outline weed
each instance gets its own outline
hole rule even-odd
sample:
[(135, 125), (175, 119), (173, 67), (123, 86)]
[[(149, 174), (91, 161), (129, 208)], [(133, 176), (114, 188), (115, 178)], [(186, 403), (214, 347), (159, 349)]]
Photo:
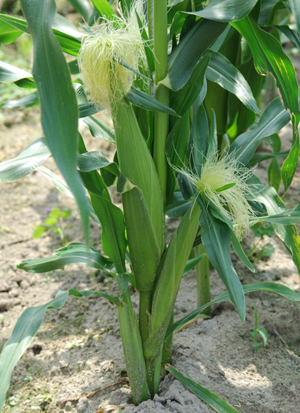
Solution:
[[(258, 321), (257, 317), (256, 306), (254, 306), (254, 319), (255, 327), (253, 331), (251, 332), (250, 333), (252, 337), (254, 342), (253, 346), (254, 348), (254, 350), (256, 353), (261, 345), (264, 344), (265, 347), (267, 343), (267, 334), (266, 330), (262, 327), (258, 329), (257, 327), (258, 325)], [(257, 342), (259, 335), (262, 337), (263, 341)]]
[(57, 207), (49, 210), (48, 217), (43, 224), (38, 225), (35, 229), (33, 234), (33, 238), (40, 238), (45, 232), (49, 232), (53, 231), (54, 233), (59, 235), (62, 246), (64, 246), (67, 244), (67, 240), (64, 234), (65, 228), (71, 228), (71, 226), (63, 223), (71, 216), (71, 209), (65, 209), (62, 211)]

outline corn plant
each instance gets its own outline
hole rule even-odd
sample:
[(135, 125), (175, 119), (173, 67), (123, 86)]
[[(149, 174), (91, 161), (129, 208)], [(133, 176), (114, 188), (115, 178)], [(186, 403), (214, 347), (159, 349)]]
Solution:
[[(236, 411), (223, 400), (186, 377), (171, 366), (173, 332), (203, 313), (214, 303), (232, 300), (243, 323), (245, 319), (245, 294), (254, 291), (271, 291), (296, 301), (300, 299), (298, 294), (281, 285), (266, 283), (242, 286), (230, 259), (230, 243), (247, 268), (255, 270), (239, 243), (242, 236), (253, 223), (268, 222), (282, 241), (300, 272), (300, 241), (294, 224), (300, 220), (300, 205), (288, 210), (277, 192), (281, 179), (286, 192), (291, 185), (299, 157), (298, 125), (300, 118), (297, 83), (294, 67), (278, 40), (282, 32), (299, 48), (300, 15), (298, 2), (218, 0), (145, 1), (119, 0), (117, 13), (107, 0), (92, 0), (93, 12), (86, 1), (71, 2), (85, 18), (84, 33), (56, 14), (55, 0), (21, 0), (25, 20), (0, 14), (0, 41), (10, 43), (25, 31), (32, 36), (34, 53), (32, 74), (1, 61), (0, 80), (33, 89), (32, 93), (18, 101), (6, 101), (5, 108), (40, 105), (42, 125), (45, 137), (35, 141), (17, 157), (0, 163), (0, 179), (4, 182), (19, 179), (34, 170), (40, 171), (62, 192), (75, 198), (80, 212), (86, 244), (72, 243), (48, 257), (23, 261), (17, 267), (25, 271), (42, 273), (79, 262), (111, 274), (119, 284), (119, 296), (93, 291), (61, 290), (51, 302), (23, 311), (0, 357), (0, 407), (4, 402), (12, 370), (40, 326), (47, 308), (61, 308), (69, 295), (80, 297), (95, 294), (110, 301), (117, 308), (124, 353), (133, 399), (136, 405), (154, 396), (158, 391), (162, 365), (217, 411)], [(182, 275), (197, 264), (199, 296), (197, 309), (174, 324), (173, 311)], [(110, 162), (99, 152), (88, 152), (82, 137), (78, 132), (78, 119), (89, 128), (92, 135), (112, 142), (117, 146), (114, 161)], [(263, 110), (259, 106), (264, 77), (268, 72), (275, 81), (280, 95)], [(214, 267), (227, 290), (210, 302), (208, 262)], [(272, 158), (269, 174), (270, 186), (263, 186), (251, 167), (267, 157)], [(102, 253), (89, 245), (89, 216), (101, 225)], [(288, 153), (282, 152), (278, 131), (288, 123), (292, 123), (292, 147)], [(181, 218), (178, 228), (167, 244), (166, 215)], [(101, 123), (94, 115), (105, 108), (111, 114), (115, 130)], [(113, 184), (122, 196), (123, 210), (113, 204), (108, 188)], [(41, 164), (49, 157), (53, 157), (65, 182)], [(129, 284), (139, 292), (138, 317), (132, 307)], [(270, 155), (255, 153), (261, 141), (267, 138), (272, 150)], [(292, 13), (296, 23), (291, 27), (285, 21)], [(82, 81), (73, 83), (69, 73), (77, 75)], [(75, 58), (66, 62), (63, 52)], [(281, 168), (277, 158), (285, 159)]]

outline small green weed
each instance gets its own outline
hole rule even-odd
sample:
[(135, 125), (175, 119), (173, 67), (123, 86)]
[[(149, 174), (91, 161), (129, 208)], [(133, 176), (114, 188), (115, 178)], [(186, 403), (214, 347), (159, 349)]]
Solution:
[(271, 243), (268, 243), (264, 245), (260, 245), (265, 236), (272, 237), (274, 236), (274, 229), (270, 224), (266, 223), (257, 223), (250, 228), (253, 232), (255, 237), (259, 239), (256, 243), (254, 239), (253, 245), (250, 251), (247, 255), (250, 260), (254, 262), (259, 260), (264, 257), (269, 258), (276, 251)]
[[(267, 334), (266, 330), (262, 327), (258, 329), (257, 327), (258, 323), (256, 308), (256, 306), (254, 306), (254, 315), (255, 327), (253, 331), (251, 332), (250, 333), (254, 341), (254, 346), (253, 344), (254, 350), (256, 353), (257, 351), (262, 344), (264, 344), (265, 347), (267, 343)], [(257, 343), (257, 340), (260, 334), (261, 338), (262, 336), (263, 341)]]
[(33, 234), (33, 238), (40, 238), (46, 232), (54, 231), (53, 232), (59, 235), (60, 239), (62, 245), (65, 246), (68, 242), (64, 234), (65, 229), (72, 227), (63, 222), (71, 216), (71, 210), (66, 208), (62, 211), (57, 207), (50, 210), (48, 214), (48, 218), (44, 222), (43, 224), (38, 225), (35, 229)]

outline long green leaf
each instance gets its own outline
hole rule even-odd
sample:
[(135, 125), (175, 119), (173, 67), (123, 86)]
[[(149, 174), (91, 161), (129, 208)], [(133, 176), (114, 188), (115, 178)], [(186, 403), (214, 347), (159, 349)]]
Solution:
[(296, 223), (300, 221), (300, 205), (298, 205), (294, 207), (279, 214), (273, 215), (269, 215), (271, 216), (260, 218), (267, 222), (276, 223), (286, 225), (292, 224)]
[(272, 25), (272, 26), (284, 34), (298, 49), (300, 52), (300, 36), (296, 31), (291, 29), (289, 26), (285, 25)]
[(5, 43), (9, 44), (15, 41), (22, 33), (20, 30), (7, 23), (4, 21), (0, 20), (0, 43)]
[(107, 0), (92, 0), (92, 2), (95, 8), (101, 17), (104, 17), (108, 19), (108, 20), (112, 20), (114, 18), (115, 14), (114, 10), (113, 9), (110, 5)]
[(59, 309), (64, 305), (68, 297), (68, 296), (83, 297), (87, 297), (93, 294), (103, 297), (107, 299), (118, 306), (123, 305), (118, 298), (99, 292), (91, 290), (87, 291), (79, 291), (72, 289), (68, 291), (59, 291), (54, 299), (43, 305), (36, 307), (27, 308), (18, 319), (12, 334), (8, 341), (6, 343), (0, 355), (0, 410), (1, 412), (9, 385), (11, 374), (16, 364), (28, 346), (29, 346), (38, 330), (43, 320), (45, 313), (48, 308), (54, 308)]
[(290, 60), (284, 52), (281, 45), (275, 37), (265, 31), (261, 30), (252, 15), (250, 15), (239, 21), (231, 23), (246, 39), (251, 49), (253, 56), (256, 69), (259, 74), (265, 75), (267, 72), (272, 74), (275, 79), (283, 100), (285, 108), (295, 115), (299, 122), (300, 116), (298, 98), (299, 89), (298, 86), (294, 67)]
[(36, 86), (32, 78), (32, 75), (29, 73), (12, 65), (8, 64), (4, 62), (0, 61), (0, 82), (1, 82), (5, 83), (14, 82), (19, 86), (27, 88), (36, 88)]
[(164, 368), (168, 371), (183, 384), (193, 393), (199, 398), (205, 402), (216, 411), (219, 413), (239, 413), (239, 412), (218, 396), (189, 378), (179, 371), (172, 366), (168, 365)]
[(86, 240), (89, 240), (89, 216), (88, 205), (81, 180), (76, 168), (78, 109), (76, 97), (70, 76), (69, 70), (61, 49), (53, 33), (51, 28), (56, 12), (56, 6), (54, 0), (46, 0), (42, 2), (35, 0), (29, 2), (22, 0), (21, 4), (33, 39), (34, 51), (33, 76), (38, 89), (41, 111), (41, 120), (47, 144), (57, 165), (71, 190), (78, 205)]
[(207, 20), (200, 19), (183, 38), (180, 43), (170, 55), (168, 63), (168, 72), (166, 78), (159, 82), (173, 90), (179, 90), (186, 84), (196, 64), (200, 59), (202, 54), (217, 38), (225, 29), (227, 25), (224, 23), (215, 22)]
[(146, 110), (150, 110), (157, 111), (170, 114), (170, 115), (178, 117), (177, 116), (179, 115), (173, 109), (165, 105), (158, 101), (153, 97), (133, 87), (132, 86), (130, 90), (126, 95), (130, 102), (134, 104), (134, 105), (142, 108)]
[(115, 139), (114, 132), (106, 125), (94, 116), (88, 116), (91, 114), (98, 112), (98, 111), (90, 101), (89, 103), (84, 90), (81, 84), (74, 83), (74, 87), (77, 97), (80, 110), (80, 115), (81, 119), (80, 119), (79, 123), (84, 125), (88, 127), (93, 137), (97, 138), (101, 138), (109, 141), (114, 143)]
[[(265, 205), (269, 216), (285, 213), (286, 208), (284, 203), (278, 195), (274, 188), (270, 187), (264, 187), (256, 177), (252, 177), (249, 183), (252, 183), (252, 190), (255, 197), (255, 200)], [(294, 262), (297, 267), (300, 276), (300, 238), (297, 232), (295, 225), (291, 224), (287, 225), (272, 223), (276, 233), (282, 241), (287, 249), (291, 255)]]
[[(83, 34), (77, 30), (75, 26), (71, 25), (69, 21), (61, 16), (56, 15), (53, 25), (53, 32), (55, 35), (64, 52), (74, 56), (77, 56), (79, 50), (81, 45), (81, 38)], [(22, 32), (29, 33), (28, 26), (26, 21), (9, 15), (0, 14), (0, 20), (14, 27), (22, 33)]]
[(183, 116), (189, 109), (193, 104), (198, 97), (203, 87), (205, 80), (205, 75), (207, 72), (207, 68), (209, 64), (210, 60), (210, 53), (201, 58), (195, 66), (191, 75), (186, 85), (177, 92), (173, 92), (173, 94), (171, 94), (170, 105), (180, 116)]
[[(300, 301), (300, 295), (295, 292), (287, 287), (283, 285), (275, 283), (256, 283), (258, 284), (246, 285), (242, 287), (245, 294), (253, 292), (262, 292), (262, 291), (275, 293), (280, 295), (292, 301)], [(182, 318), (172, 325), (167, 332), (165, 339), (169, 339), (170, 335), (177, 331), (185, 325), (191, 321), (195, 319), (207, 308), (214, 304), (229, 301), (230, 299), (228, 292), (224, 292), (210, 302), (200, 307)]]
[(22, 108), (31, 107), (35, 106), (39, 104), (38, 96), (37, 92), (35, 92), (16, 100), (9, 100), (4, 103), (0, 106), (3, 108)]
[(295, 19), (296, 24), (298, 32), (300, 33), (300, 4), (298, 0), (290, 0), (290, 4), (292, 11), (293, 15)]
[[(39, 172), (53, 184), (60, 192), (69, 197), (74, 198), (74, 197), (70, 189), (62, 179), (47, 168), (43, 166), (39, 166), (39, 167), (35, 169)], [(89, 209), (89, 214), (92, 219), (100, 226), (100, 222), (93, 208), (89, 199), (87, 198), (88, 205)]]
[(188, 13), (198, 16), (200, 16), (206, 19), (219, 21), (222, 22), (230, 22), (242, 19), (248, 15), (254, 7), (258, 0), (249, 0), (245, 1), (235, 0), (211, 0), (207, 6), (203, 10), (196, 12)]
[[(231, 231), (225, 223), (217, 219), (211, 214), (206, 206), (203, 206), (199, 222), (203, 230), (203, 233), (201, 237), (207, 255), (226, 287), (232, 301), (236, 307), (242, 322), (245, 320), (245, 302), (242, 287), (235, 270), (233, 267), (230, 256), (230, 247)], [(199, 196), (197, 202), (200, 202)]]
[(261, 118), (256, 128), (242, 134), (234, 141), (230, 147), (230, 153), (234, 153), (237, 162), (247, 165), (257, 148), (262, 139), (275, 133), (288, 123), (290, 119), (288, 112), (283, 107), (279, 98), (277, 98), (268, 105)]
[(77, 12), (81, 14), (85, 21), (88, 21), (90, 13), (90, 4), (88, 0), (69, 0), (69, 1)]
[(229, 60), (220, 53), (214, 52), (212, 50), (208, 50), (211, 56), (210, 61), (208, 67), (206, 71), (206, 75), (207, 79), (211, 81), (219, 84), (220, 86), (236, 96), (247, 108), (257, 114), (261, 114), (261, 111), (258, 107), (249, 85), (242, 74), (239, 71)]
[(17, 180), (27, 175), (34, 170), (44, 162), (51, 154), (45, 141), (44, 138), (39, 138), (31, 144), (20, 154), (17, 157), (0, 163), (0, 182), (9, 182)]
[(294, 136), (293, 137), (293, 145), (286, 160), (284, 162), (282, 168), (282, 179), (284, 186), (285, 191), (287, 191), (291, 184), (297, 168), (300, 154), (300, 147), (298, 129), (298, 124), (296, 124), (294, 117), (292, 120)]
[(237, 254), (241, 260), (250, 271), (255, 272), (255, 268), (254, 267), (249, 260), (242, 247), (237, 236), (236, 235), (233, 229), (233, 225), (231, 221), (227, 218), (222, 215), (220, 210), (215, 207), (215, 206), (211, 205), (210, 209), (213, 216), (218, 219), (222, 221), (227, 225), (231, 232), (231, 239), (232, 245)]
[(44, 258), (40, 258), (25, 260), (16, 266), (18, 268), (27, 272), (42, 273), (59, 269), (63, 269), (67, 265), (75, 263), (80, 263), (90, 267), (98, 269), (115, 275), (115, 267), (111, 261), (103, 256), (100, 252), (93, 248), (87, 248), (86, 244), (76, 243), (72, 243), (65, 247), (61, 248), (55, 251), (52, 256)]
[(99, 169), (105, 168), (116, 176), (118, 176), (119, 172), (119, 169), (117, 164), (113, 162), (109, 162), (100, 152), (93, 151), (95, 152), (89, 152), (82, 154), (77, 155), (77, 163), (78, 167), (81, 171), (88, 172)]

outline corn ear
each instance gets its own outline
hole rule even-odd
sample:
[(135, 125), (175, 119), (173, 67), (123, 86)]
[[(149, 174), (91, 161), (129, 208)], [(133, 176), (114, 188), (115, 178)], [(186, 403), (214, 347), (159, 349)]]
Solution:
[(133, 270), (135, 275), (136, 287), (138, 291), (152, 291), (154, 284), (157, 270), (160, 259), (160, 253), (157, 241), (151, 221), (148, 209), (142, 192), (139, 188), (136, 187), (122, 194), (125, 218), (125, 221), (127, 225), (127, 236)]
[(201, 211), (199, 206), (195, 204), (186, 212), (180, 224), (169, 245), (159, 277), (154, 291), (152, 309), (150, 319), (150, 334), (148, 339), (144, 345), (144, 356), (147, 358), (154, 358), (158, 356), (161, 350), (166, 332), (169, 324), (181, 279), (186, 262), (190, 254), (197, 232), (199, 226), (198, 221)]
[[(149, 213), (150, 221), (153, 227), (154, 232), (159, 250), (159, 256), (163, 252), (165, 244), (163, 199), (158, 177), (153, 160), (141, 132), (132, 107), (124, 97), (113, 109), (113, 115), (118, 156), (120, 168), (123, 174), (137, 186), (142, 192)], [(126, 226), (128, 231), (131, 225), (135, 225), (136, 214), (134, 210), (129, 209), (127, 212)], [(136, 196), (134, 193), (129, 196)]]

